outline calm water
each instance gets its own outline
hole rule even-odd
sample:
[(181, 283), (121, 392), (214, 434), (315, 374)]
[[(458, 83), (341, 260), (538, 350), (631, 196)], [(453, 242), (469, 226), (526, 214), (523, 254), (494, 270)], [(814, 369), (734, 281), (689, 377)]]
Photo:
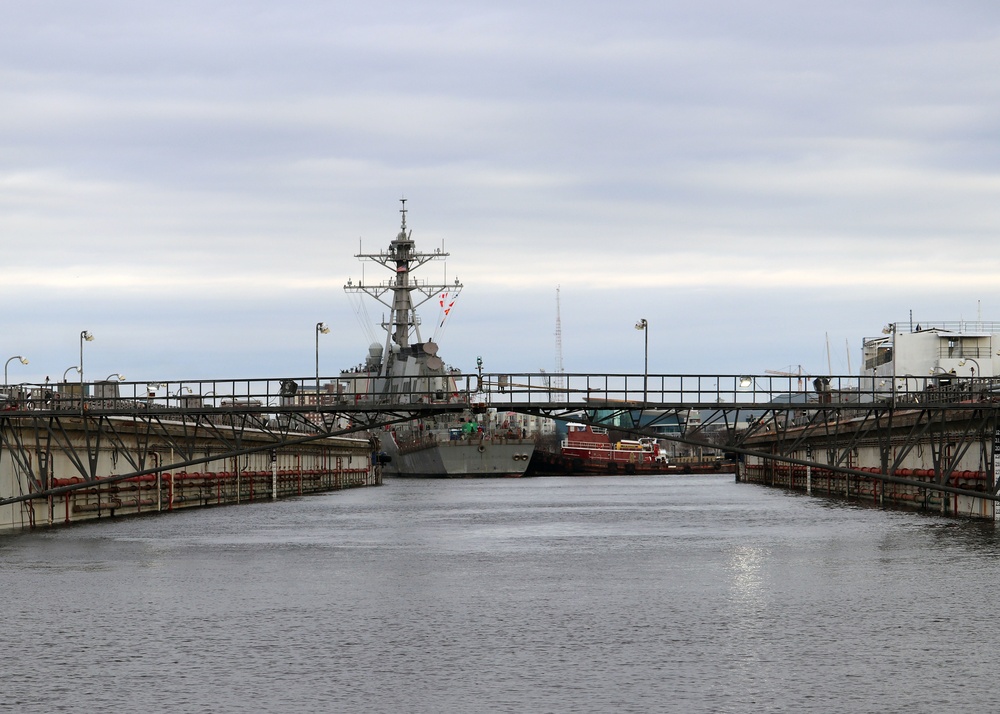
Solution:
[(1000, 626), (991, 605), (1000, 587), (1000, 539), (991, 526), (833, 503), (711, 476), (455, 481), (389, 481), (385, 486), (280, 502), (109, 522), (0, 538), (3, 622), (1, 709), (14, 711), (313, 712), (980, 712), (994, 709)]

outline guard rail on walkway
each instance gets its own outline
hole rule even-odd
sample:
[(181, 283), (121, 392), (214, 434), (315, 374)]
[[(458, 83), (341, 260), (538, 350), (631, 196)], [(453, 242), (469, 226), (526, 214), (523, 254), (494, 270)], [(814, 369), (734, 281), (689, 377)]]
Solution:
[(93, 412), (105, 414), (174, 413), (258, 414), (368, 411), (406, 407), (456, 409), (471, 405), (500, 408), (521, 407), (588, 409), (607, 405), (629, 408), (693, 408), (765, 406), (770, 409), (810, 409), (947, 404), (959, 407), (964, 404), (996, 400), (1000, 395), (1000, 378), (971, 378), (946, 375), (885, 378), (846, 376), (817, 377), (734, 375), (666, 375), (510, 373), (506, 374), (452, 374), (446, 378), (382, 379), (360, 374), (336, 377), (283, 378), (32, 384), (7, 385), (0, 394), (0, 408), (10, 416), (48, 412)]

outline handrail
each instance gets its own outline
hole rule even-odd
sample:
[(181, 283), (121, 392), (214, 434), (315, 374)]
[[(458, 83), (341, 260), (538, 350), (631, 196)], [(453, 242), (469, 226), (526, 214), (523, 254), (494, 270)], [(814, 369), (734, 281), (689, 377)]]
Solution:
[(885, 377), (836, 376), (817, 378), (789, 376), (586, 373), (542, 373), (458, 374), (427, 378), (384, 378), (354, 373), (320, 379), (320, 392), (316, 391), (316, 376), (285, 378), (29, 384), (10, 385), (0, 396), (0, 411), (15, 413), (46, 411), (98, 411), (102, 413), (152, 413), (273, 414), (302, 412), (385, 411), (393, 408), (457, 411), (467, 408), (556, 408), (568, 406), (591, 410), (621, 410), (664, 408), (728, 408), (802, 410), (881, 407), (903, 408), (934, 404), (966, 404), (1000, 400), (1000, 378), (964, 377), (949, 374)]

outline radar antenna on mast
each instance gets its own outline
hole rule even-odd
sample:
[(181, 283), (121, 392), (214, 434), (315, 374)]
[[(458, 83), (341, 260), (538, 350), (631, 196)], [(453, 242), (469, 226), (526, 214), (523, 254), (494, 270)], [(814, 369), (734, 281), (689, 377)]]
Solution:
[(364, 253), (360, 248), (355, 257), (364, 262), (378, 263), (389, 271), (392, 277), (380, 283), (368, 284), (364, 279), (355, 285), (350, 282), (343, 287), (347, 293), (363, 293), (377, 300), (389, 310), (388, 317), (384, 319), (382, 326), (387, 332), (383, 350), (382, 373), (387, 374), (396, 355), (412, 352), (411, 346), (416, 344), (425, 345), (420, 333), (420, 320), (416, 312), (417, 307), (434, 298), (444, 301), (442, 293), (447, 291), (450, 300), (449, 309), (463, 286), (457, 279), (450, 285), (438, 284), (410, 278), (412, 273), (431, 260), (445, 260), (449, 255), (442, 250), (431, 253), (424, 253), (417, 250), (406, 224), (406, 198), (400, 198), (401, 230), (391, 242), (388, 249), (375, 253)]

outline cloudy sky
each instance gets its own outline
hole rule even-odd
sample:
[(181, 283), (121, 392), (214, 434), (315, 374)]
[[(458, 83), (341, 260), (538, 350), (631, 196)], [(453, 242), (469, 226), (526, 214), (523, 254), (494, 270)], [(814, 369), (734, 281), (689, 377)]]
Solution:
[[(135, 380), (312, 375), (317, 321), (331, 324), (320, 344), (321, 371), (330, 375), (361, 360), (369, 338), (342, 286), (363, 273), (354, 253), (384, 249), (399, 229), (399, 198), (408, 198), (408, 223), (420, 248), (448, 250), (447, 276), (466, 285), (440, 338), (445, 361), (470, 372), (481, 355), (487, 371), (549, 371), (556, 366), (556, 294), (559, 287), (563, 367), (570, 372), (642, 372), (644, 336), (632, 328), (640, 317), (649, 320), (649, 370), (662, 373), (760, 373), (766, 370), (857, 371), (861, 338), (894, 321), (1000, 319), (1000, 5), (993, 0), (834, 2), (707, 0), (426, 2), (309, 0), (219, 2), (0, 0), (0, 299), (0, 359), (23, 353), (30, 365), (10, 364), (10, 381), (58, 379), (79, 360), (79, 331), (93, 332), (84, 363), (91, 380), (115, 372)], [(423, 277), (445, 277), (436, 263)]]

